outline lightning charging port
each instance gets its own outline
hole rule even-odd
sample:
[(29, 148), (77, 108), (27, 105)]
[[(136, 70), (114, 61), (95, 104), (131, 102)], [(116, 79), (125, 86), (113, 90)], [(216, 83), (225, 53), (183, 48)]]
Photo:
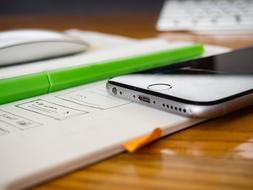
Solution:
[(141, 96), (138, 96), (138, 99), (143, 102), (148, 103), (150, 103), (151, 102), (149, 97), (143, 96), (139, 95)]

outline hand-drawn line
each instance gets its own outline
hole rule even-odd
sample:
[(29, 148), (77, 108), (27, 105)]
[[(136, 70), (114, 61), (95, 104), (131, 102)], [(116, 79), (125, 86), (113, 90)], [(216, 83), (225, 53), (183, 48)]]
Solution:
[(8, 131), (4, 129), (0, 128), (0, 136), (2, 136), (10, 133), (8, 132), (10, 131)]
[[(106, 93), (107, 92), (103, 89), (98, 88), (96, 89), (92, 88), (88, 88), (74, 91), (64, 94), (55, 96), (55, 97), (60, 99), (66, 101), (79, 105), (97, 109), (102, 110), (106, 110), (119, 107), (131, 103), (130, 101), (125, 101), (118, 99), (113, 98), (115, 97), (110, 97), (110, 95)], [(105, 98), (106, 99), (109, 101), (113, 101), (109, 103), (107, 103), (105, 105), (94, 102), (91, 102), (93, 101), (88, 98), (91, 96), (96, 97), (96, 96)]]
[(19, 115), (14, 114), (4, 110), (0, 109), (0, 122), (2, 122), (7, 124), (11, 126), (13, 126), (21, 130), (29, 129), (30, 128), (37, 127), (43, 125), (43, 124), (29, 119), (21, 116)]
[[(28, 111), (41, 115), (49, 117), (54, 119), (59, 120), (69, 119), (73, 117), (89, 113), (89, 112), (69, 107), (59, 104), (55, 103), (45, 100), (40, 99), (36, 99), (31, 101), (16, 105), (18, 108)], [(72, 111), (77, 113), (71, 113)], [(40, 107), (40, 106), (44, 106), (45, 107)]]

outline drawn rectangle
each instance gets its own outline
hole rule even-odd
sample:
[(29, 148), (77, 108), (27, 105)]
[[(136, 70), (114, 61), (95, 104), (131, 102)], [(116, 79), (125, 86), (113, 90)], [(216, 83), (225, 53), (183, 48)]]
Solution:
[(56, 97), (67, 101), (81, 105), (95, 108), (104, 110), (107, 109), (113, 108), (124, 105), (129, 103), (129, 101), (124, 100), (113, 97), (107, 93), (104, 86), (102, 87), (90, 88), (82, 90), (76, 91), (62, 95)]
[(20, 104), (16, 106), (25, 110), (52, 118), (56, 119), (57, 120), (62, 120), (85, 114), (89, 113), (88, 112), (68, 107), (58, 104), (44, 100), (40, 99), (35, 100)]
[(18, 128), (22, 130), (30, 128), (37, 127), (41, 125), (43, 125), (39, 123), (23, 117), (19, 116), (15, 114), (13, 114), (3, 110), (0, 110), (0, 122), (3, 122)]

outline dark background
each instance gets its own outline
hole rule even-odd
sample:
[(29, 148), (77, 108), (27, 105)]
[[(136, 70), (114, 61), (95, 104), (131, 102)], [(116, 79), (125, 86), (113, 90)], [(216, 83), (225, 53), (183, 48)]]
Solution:
[(161, 6), (162, 8), (163, 0), (0, 0), (0, 15), (31, 14), (35, 15), (52, 14), (77, 15), (84, 15), (117, 14), (132, 14), (153, 13), (159, 13)]

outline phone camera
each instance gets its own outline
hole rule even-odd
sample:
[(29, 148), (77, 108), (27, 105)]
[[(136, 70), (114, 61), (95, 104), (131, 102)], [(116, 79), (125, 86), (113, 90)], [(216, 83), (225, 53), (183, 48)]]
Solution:
[(117, 95), (117, 90), (114, 86), (112, 89), (112, 93), (115, 95)]

